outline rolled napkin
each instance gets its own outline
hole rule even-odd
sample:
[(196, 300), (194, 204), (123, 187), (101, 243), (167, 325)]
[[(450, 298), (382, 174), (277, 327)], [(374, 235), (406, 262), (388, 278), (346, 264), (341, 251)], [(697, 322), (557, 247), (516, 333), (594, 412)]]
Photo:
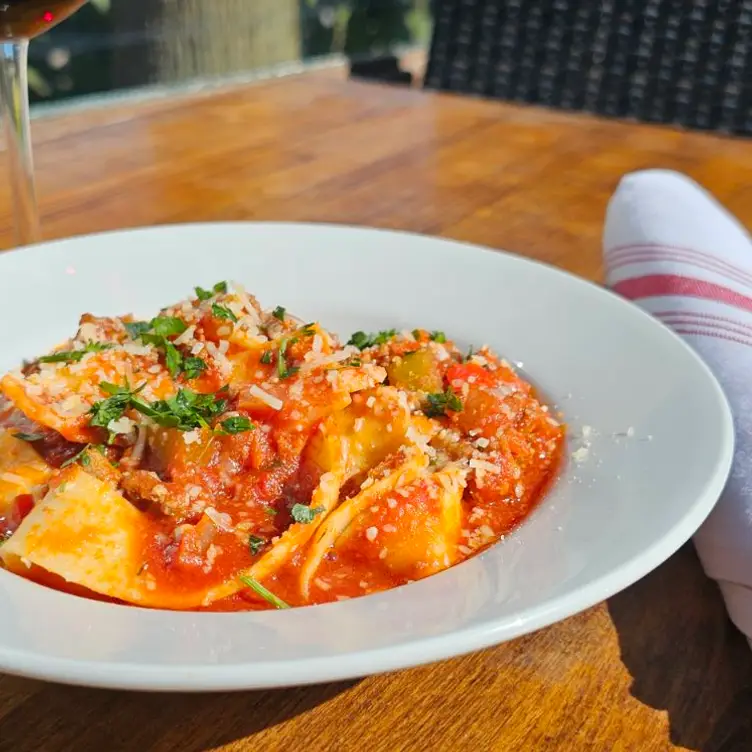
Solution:
[(721, 499), (693, 540), (706, 574), (719, 582), (731, 620), (752, 641), (752, 239), (742, 225), (698, 184), (677, 172), (650, 170), (624, 176), (608, 206), (603, 243), (607, 285), (619, 294), (631, 300), (665, 324), (689, 343), (712, 369), (724, 389), (734, 414), (737, 443), (731, 475)]

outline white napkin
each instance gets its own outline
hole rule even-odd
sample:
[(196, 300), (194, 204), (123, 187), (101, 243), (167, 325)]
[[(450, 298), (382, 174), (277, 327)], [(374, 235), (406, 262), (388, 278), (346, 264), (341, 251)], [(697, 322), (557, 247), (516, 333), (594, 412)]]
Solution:
[(752, 641), (752, 240), (743, 227), (709, 194), (689, 178), (671, 171), (647, 170), (624, 176), (608, 208), (603, 240), (607, 284), (618, 293), (630, 299), (681, 335), (705, 360), (723, 386), (734, 413), (737, 445), (730, 480), (716, 508), (695, 536), (694, 543), (706, 574), (718, 581), (732, 621)]

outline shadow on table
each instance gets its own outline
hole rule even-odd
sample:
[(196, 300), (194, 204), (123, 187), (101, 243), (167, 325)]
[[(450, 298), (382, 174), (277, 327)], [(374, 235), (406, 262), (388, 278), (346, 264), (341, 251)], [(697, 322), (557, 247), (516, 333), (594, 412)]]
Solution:
[(27, 752), (151, 752), (155, 750), (179, 750), (183, 752), (203, 752), (240, 740), (302, 714), (331, 700), (358, 682), (354, 680), (315, 686), (240, 693), (197, 694), (193, 695), (131, 693), (58, 686), (45, 684), (29, 698), (3, 717), (0, 723), (0, 751)]
[(668, 713), (671, 740), (674, 744), (701, 752), (749, 752), (752, 748), (752, 652), (744, 639), (727, 618), (717, 586), (705, 576), (693, 548), (688, 544), (666, 563), (637, 583), (608, 601), (608, 608), (619, 637), (622, 660), (633, 678), (631, 693), (640, 702)]

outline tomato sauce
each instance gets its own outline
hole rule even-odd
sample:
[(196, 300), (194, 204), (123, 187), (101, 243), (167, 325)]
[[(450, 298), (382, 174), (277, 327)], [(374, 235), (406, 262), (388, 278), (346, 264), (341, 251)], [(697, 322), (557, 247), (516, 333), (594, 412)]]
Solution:
[[(194, 337), (192, 349), (208, 359), (191, 382), (192, 399), (214, 394), (219, 413), (186, 425), (158, 419), (166, 404), (138, 402), (140, 390), (125, 398), (137, 406), (95, 426), (92, 407), (72, 420), (84, 435), (102, 442), (97, 449), (68, 440), (48, 425), (32, 423), (40, 433), (30, 443), (53, 469), (79, 462), (81, 469), (113, 488), (141, 512), (134, 588), (152, 589), (150, 604), (189, 604), (194, 610), (234, 611), (317, 604), (363, 596), (415, 581), (477, 555), (521, 524), (539, 503), (555, 475), (562, 456), (565, 429), (524, 378), (486, 348), (465, 356), (439, 332), (358, 334), (359, 349), (344, 350), (317, 325), (299, 326), (278, 309), (267, 315), (215, 287), (197, 301), (168, 310), (162, 331), (174, 329), (173, 340), (156, 340), (186, 360), (178, 334)], [(114, 345), (95, 351), (109, 379), (115, 363), (139, 363), (139, 379), (152, 372), (161, 402), (175, 397), (165, 364), (144, 345), (128, 341), (122, 352)], [(20, 494), (0, 510), (0, 537), (10, 538), (36, 506), (33, 495)], [(27, 576), (43, 584), (81, 595), (105, 598), (34, 565)], [(12, 423), (36, 398), (20, 380), (7, 391), (20, 408), (14, 412), (4, 408), (3, 421)], [(233, 325), (243, 313), (260, 321), (256, 340), (239, 342)], [(122, 345), (130, 320), (89, 320), (84, 325), (101, 327)], [(94, 357), (81, 364), (96, 382)], [(73, 364), (64, 377), (78, 376)]]

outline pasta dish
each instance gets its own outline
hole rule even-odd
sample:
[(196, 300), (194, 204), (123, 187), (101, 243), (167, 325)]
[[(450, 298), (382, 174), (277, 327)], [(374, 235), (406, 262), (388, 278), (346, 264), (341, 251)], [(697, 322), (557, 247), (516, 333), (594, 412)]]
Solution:
[(463, 352), (441, 331), (356, 331), (345, 344), (317, 323), (301, 321), (280, 306), (267, 311), (239, 285), (219, 282), (145, 320), (84, 314), (72, 339), (0, 378), (0, 559), (7, 570), (46, 586), (82, 596), (150, 608), (227, 611), (311, 605), (370, 594), (429, 576), (475, 555), (520, 524), (543, 495), (563, 450), (564, 427), (512, 366), (485, 347)]

